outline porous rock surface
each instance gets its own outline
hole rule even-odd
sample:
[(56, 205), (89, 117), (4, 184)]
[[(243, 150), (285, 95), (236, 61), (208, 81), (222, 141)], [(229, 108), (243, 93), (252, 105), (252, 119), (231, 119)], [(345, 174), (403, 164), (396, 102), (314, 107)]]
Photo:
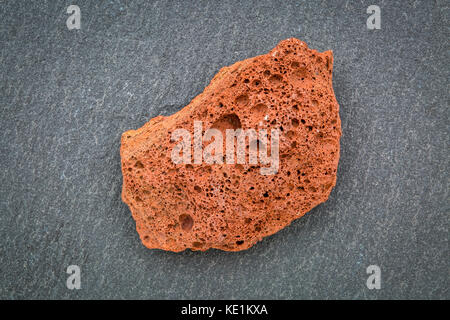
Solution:
[[(293, 37), (281, 42), (267, 54), (244, 60), (220, 70), (201, 94), (194, 98), (190, 104), (171, 116), (157, 116), (140, 128), (123, 133), (121, 141), (121, 155), (123, 179), (122, 199), (129, 206), (136, 223), (137, 230), (144, 245), (149, 248), (156, 248), (178, 252), (189, 248), (193, 250), (205, 250), (213, 248), (229, 251), (237, 251), (247, 249), (263, 238), (275, 233), (327, 199), (336, 182), (341, 128), (339, 109), (332, 86), (333, 56), (331, 50), (321, 53), (308, 48), (305, 43)], [(216, 128), (223, 131), (228, 128), (278, 129), (280, 133), (278, 173), (271, 175), (262, 175), (259, 169), (261, 165), (243, 164), (175, 164), (171, 158), (171, 151), (178, 142), (171, 139), (172, 132), (179, 127), (193, 133), (195, 120), (203, 121), (203, 129)]]

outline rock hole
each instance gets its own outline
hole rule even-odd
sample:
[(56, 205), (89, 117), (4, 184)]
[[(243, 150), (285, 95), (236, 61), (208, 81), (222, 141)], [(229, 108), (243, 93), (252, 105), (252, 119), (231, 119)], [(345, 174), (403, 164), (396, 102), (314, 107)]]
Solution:
[(282, 81), (282, 76), (278, 74), (273, 74), (275, 75), (272, 75), (269, 79), (270, 82), (274, 85), (280, 85)]
[(193, 226), (194, 222), (194, 221), (190, 215), (186, 214), (183, 214), (179, 216), (179, 220), (181, 225), (182, 230), (187, 231), (191, 230)]
[(199, 242), (193, 242), (192, 245), (194, 248), (199, 248), (203, 247), (203, 243)]
[(239, 118), (236, 114), (232, 113), (233, 114), (222, 115), (219, 119), (215, 121), (211, 127), (212, 128), (220, 130), (224, 135), (227, 129), (233, 129), (235, 130), (241, 128), (241, 123)]
[(138, 161), (135, 163), (135, 167), (140, 168), (144, 168), (144, 164), (143, 166), (142, 162)]
[(299, 68), (293, 73), (294, 77), (299, 78), (301, 78), (303, 80), (307, 77), (308, 73), (308, 71), (306, 67), (301, 67)]
[(249, 100), (248, 96), (245, 94), (243, 95), (241, 95), (236, 98), (236, 102), (237, 104), (242, 106), (248, 104)]
[(256, 105), (251, 109), (252, 114), (253, 113), (262, 114), (264, 113), (265, 114), (267, 110), (267, 106), (265, 104), (261, 103), (260, 103)]
[(295, 136), (295, 132), (291, 130), (289, 130), (286, 135), (288, 135), (286, 136), (290, 139), (293, 139)]

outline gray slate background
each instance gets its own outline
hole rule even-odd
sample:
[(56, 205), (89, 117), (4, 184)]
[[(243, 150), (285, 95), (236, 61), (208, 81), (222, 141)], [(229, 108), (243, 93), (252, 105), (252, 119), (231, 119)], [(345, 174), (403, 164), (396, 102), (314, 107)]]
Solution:
[[(332, 299), (425, 298), (449, 299), (449, 173), (449, 16), (448, 1), (166, 1), (0, 1), (0, 299), (31, 298), (152, 298), (279, 299), (324, 298)], [(338, 182), (328, 201), (277, 234), (266, 239), (246, 252), (232, 253), (211, 250), (205, 253), (184, 252), (179, 254), (147, 249), (140, 243), (131, 214), (120, 198), (122, 181), (119, 152), (120, 135), (125, 130), (138, 128), (152, 117), (173, 114), (199, 94), (221, 67), (268, 51), (287, 37), (297, 37), (307, 42), (310, 47), (321, 51), (332, 49), (335, 55), (334, 86), (343, 126)], [(366, 286), (366, 267), (372, 264), (380, 266), (382, 273), (382, 290), (368, 290)], [(80, 265), (82, 289), (70, 291), (66, 287), (66, 267), (72, 264)], [(372, 4), (381, 6), (382, 30), (366, 29), (367, 7)], [(81, 7), (81, 30), (68, 31), (66, 9), (72, 3)]]

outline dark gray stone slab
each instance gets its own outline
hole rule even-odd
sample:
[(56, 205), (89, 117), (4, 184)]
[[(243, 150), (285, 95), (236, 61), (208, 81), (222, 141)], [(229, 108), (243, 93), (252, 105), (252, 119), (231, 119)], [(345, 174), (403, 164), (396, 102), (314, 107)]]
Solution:
[[(448, 196), (449, 184), (449, 60), (448, 3), (444, 1), (222, 1), (78, 1), (1, 1), (0, 11), (0, 299), (31, 298), (226, 298), (279, 299), (324, 298), (372, 299), (377, 298), (449, 298)], [(247, 251), (234, 253), (211, 250), (205, 253), (184, 252), (179, 254), (147, 249), (140, 243), (131, 214), (120, 198), (122, 180), (119, 153), (120, 136), (123, 131), (140, 127), (153, 116), (173, 114), (199, 94), (221, 67), (268, 51), (287, 37), (297, 37), (307, 42), (310, 47), (321, 51), (332, 49), (335, 56), (334, 85), (343, 125), (338, 183), (329, 200), (290, 226)], [(382, 290), (369, 290), (366, 286), (366, 267), (373, 264), (378, 265), (382, 273)], [(382, 30), (366, 30), (367, 7), (372, 4), (381, 6)], [(81, 290), (66, 289), (66, 267), (73, 264), (81, 266)], [(66, 8), (71, 4), (80, 5), (82, 15), (81, 30), (68, 30)]]

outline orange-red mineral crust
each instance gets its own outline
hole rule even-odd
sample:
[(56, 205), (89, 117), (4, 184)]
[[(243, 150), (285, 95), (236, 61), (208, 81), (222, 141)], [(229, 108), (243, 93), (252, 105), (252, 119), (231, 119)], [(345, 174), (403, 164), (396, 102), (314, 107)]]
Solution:
[[(123, 179), (122, 199), (129, 206), (136, 223), (137, 230), (145, 247), (179, 252), (188, 248), (202, 251), (213, 248), (229, 251), (238, 251), (248, 249), (263, 238), (279, 231), (320, 203), (326, 201), (335, 184), (340, 148), (341, 124), (339, 116), (339, 107), (334, 94), (332, 83), (333, 56), (331, 51), (321, 52), (309, 49), (305, 43), (293, 37), (281, 42), (267, 54), (244, 60), (220, 70), (201, 94), (194, 98), (190, 104), (171, 116), (157, 116), (140, 128), (123, 133), (121, 141), (121, 156)], [(279, 167), (276, 174), (262, 175), (260, 169), (264, 164), (210, 164), (203, 162), (199, 164), (175, 164), (171, 157), (172, 149), (180, 142), (170, 137), (175, 129), (183, 128), (194, 134), (194, 121), (203, 121), (203, 129), (216, 128), (223, 132), (227, 129), (267, 129), (270, 138), (271, 129), (279, 129)], [(203, 147), (211, 143), (203, 141)]]

